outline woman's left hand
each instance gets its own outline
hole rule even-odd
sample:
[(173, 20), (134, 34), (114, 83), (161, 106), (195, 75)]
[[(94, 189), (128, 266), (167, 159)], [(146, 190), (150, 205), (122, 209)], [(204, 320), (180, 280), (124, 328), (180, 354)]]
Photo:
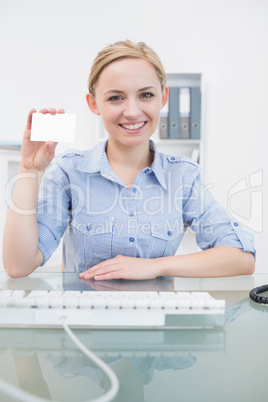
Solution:
[(142, 258), (130, 257), (119, 255), (113, 258), (102, 262), (94, 266), (88, 270), (84, 272), (79, 275), (80, 277), (85, 279), (106, 280), (116, 279), (137, 280), (141, 280), (154, 279), (158, 276), (162, 276), (160, 272), (159, 263), (159, 259), (146, 259)]

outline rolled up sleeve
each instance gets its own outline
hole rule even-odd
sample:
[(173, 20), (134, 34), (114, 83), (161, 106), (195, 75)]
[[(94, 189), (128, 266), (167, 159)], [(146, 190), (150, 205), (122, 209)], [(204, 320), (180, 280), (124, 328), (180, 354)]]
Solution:
[(185, 199), (184, 220), (196, 233), (196, 240), (199, 247), (203, 250), (219, 246), (228, 246), (238, 248), (244, 251), (253, 253), (256, 258), (256, 252), (254, 244), (254, 235), (244, 230), (238, 222), (232, 219), (223, 206), (220, 205), (214, 198), (209, 189), (204, 186), (199, 174), (194, 180), (192, 186)]

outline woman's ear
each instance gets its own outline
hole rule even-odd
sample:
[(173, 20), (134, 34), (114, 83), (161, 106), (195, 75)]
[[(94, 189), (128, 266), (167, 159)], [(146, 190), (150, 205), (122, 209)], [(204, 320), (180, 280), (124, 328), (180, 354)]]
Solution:
[(169, 88), (165, 86), (162, 91), (162, 109), (165, 106), (168, 100)]
[(99, 111), (98, 110), (95, 98), (91, 93), (89, 93), (86, 95), (86, 99), (89, 107), (91, 111), (95, 114), (100, 115)]

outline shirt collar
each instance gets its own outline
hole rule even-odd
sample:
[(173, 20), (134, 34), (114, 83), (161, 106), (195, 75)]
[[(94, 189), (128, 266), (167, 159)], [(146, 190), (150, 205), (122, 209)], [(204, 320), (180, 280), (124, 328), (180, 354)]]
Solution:
[[(77, 167), (78, 170), (88, 173), (94, 173), (99, 172), (105, 176), (108, 171), (112, 174), (113, 172), (111, 168), (106, 154), (107, 140), (99, 144), (92, 150), (88, 151), (84, 153), (84, 157), (81, 161)], [(154, 159), (151, 168), (156, 177), (160, 184), (164, 189), (167, 189), (165, 176), (165, 172), (163, 167), (163, 163), (160, 155), (154, 142), (150, 139), (149, 146), (150, 152), (154, 155)]]
[(105, 149), (106, 151), (107, 141), (106, 141), (99, 144), (92, 149), (84, 153), (84, 157), (81, 161), (77, 167), (78, 170), (81, 171), (88, 173), (94, 173), (99, 172), (101, 171), (101, 167), (104, 159), (107, 159)]
[(154, 159), (151, 168), (160, 184), (166, 191), (167, 188), (165, 175), (165, 171), (163, 166), (163, 162), (161, 157), (154, 142), (151, 139), (149, 142), (149, 148), (151, 152), (154, 156)]

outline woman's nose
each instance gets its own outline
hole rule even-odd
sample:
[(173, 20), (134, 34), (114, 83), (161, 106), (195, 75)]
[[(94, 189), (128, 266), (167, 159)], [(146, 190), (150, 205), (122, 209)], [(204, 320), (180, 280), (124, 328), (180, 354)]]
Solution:
[(133, 118), (139, 116), (141, 112), (141, 110), (139, 104), (136, 100), (131, 100), (130, 98), (125, 104), (125, 108), (123, 113), (125, 117), (129, 117)]

